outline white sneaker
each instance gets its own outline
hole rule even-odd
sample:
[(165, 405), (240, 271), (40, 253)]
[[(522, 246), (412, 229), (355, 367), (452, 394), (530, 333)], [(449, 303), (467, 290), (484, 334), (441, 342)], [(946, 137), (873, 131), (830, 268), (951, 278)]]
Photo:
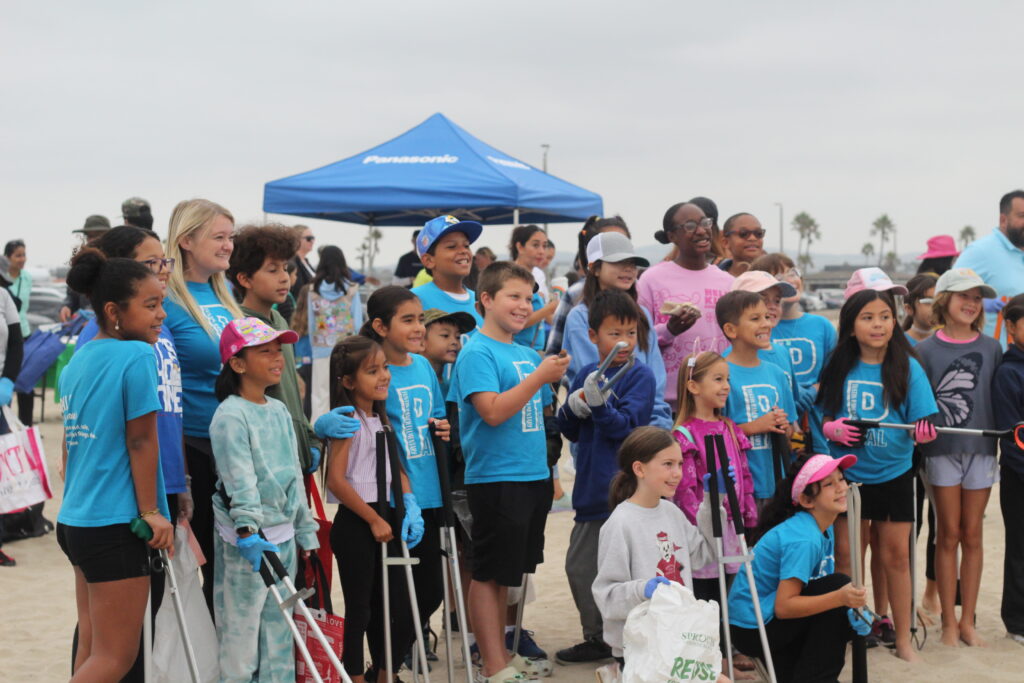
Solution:
[(1007, 632), (1007, 638), (1010, 639), (1019, 644), (1024, 645), (1024, 635), (1015, 633)]
[(548, 677), (552, 675), (553, 671), (553, 666), (549, 660), (541, 658), (526, 658), (521, 655), (515, 654), (510, 661), (510, 666), (527, 675), (533, 677)]
[(475, 673), (475, 683), (529, 683), (537, 680), (524, 673), (517, 671), (517, 669), (510, 665), (489, 677), (483, 675), (482, 670), (477, 669)]

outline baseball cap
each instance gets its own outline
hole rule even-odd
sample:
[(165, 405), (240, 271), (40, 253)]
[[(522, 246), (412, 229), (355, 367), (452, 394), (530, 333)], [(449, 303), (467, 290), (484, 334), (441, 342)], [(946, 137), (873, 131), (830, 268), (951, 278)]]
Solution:
[(476, 327), (476, 320), (472, 315), (466, 312), (448, 312), (435, 308), (431, 308), (424, 311), (424, 326), (428, 326), (433, 323), (441, 321), (450, 322), (455, 324), (460, 334), (466, 334)]
[(828, 476), (837, 468), (845, 470), (857, 463), (857, 457), (851, 453), (834, 459), (831, 455), (817, 454), (810, 457), (801, 468), (794, 479), (791, 490), (791, 500), (794, 505), (799, 505), (799, 496), (809, 484), (822, 480)]
[(960, 252), (956, 248), (955, 242), (953, 237), (949, 235), (937, 235), (928, 239), (926, 245), (927, 251), (916, 258), (920, 260), (933, 258), (950, 257), (958, 256)]
[(935, 287), (935, 292), (963, 292), (975, 288), (980, 288), (983, 298), (994, 298), (998, 295), (994, 288), (986, 284), (976, 272), (969, 268), (955, 268), (947, 271), (940, 276)]
[(418, 236), (416, 242), (417, 255), (421, 257), (429, 250), (438, 239), (452, 232), (462, 232), (467, 235), (470, 243), (474, 242), (480, 235), (482, 231), (482, 225), (475, 221), (463, 221), (451, 215), (441, 215), (425, 223)]
[(262, 345), (278, 339), (283, 343), (294, 343), (298, 341), (298, 334), (292, 330), (275, 330), (264, 322), (254, 317), (248, 317), (230, 321), (225, 327), (220, 338), (220, 352), (222, 363), (225, 363), (244, 348)]
[(779, 280), (765, 271), (756, 271), (747, 270), (733, 281), (731, 291), (744, 291), (760, 293), (773, 287), (779, 287), (781, 296), (785, 298), (797, 295), (796, 287), (787, 282)]
[(76, 233), (94, 232), (105, 231), (111, 229), (111, 223), (104, 215), (91, 215), (86, 218), (82, 228), (72, 231)]
[(844, 291), (844, 300), (861, 291), (867, 289), (878, 291), (889, 291), (904, 297), (909, 293), (905, 286), (895, 284), (884, 271), (877, 267), (868, 267), (856, 270), (851, 276)]
[(127, 199), (121, 204), (122, 217), (127, 218), (141, 217), (145, 212), (151, 212), (151, 208), (148, 201), (140, 197), (135, 196)]
[(588, 263), (593, 263), (599, 260), (605, 262), (616, 263), (629, 260), (634, 261), (638, 266), (647, 267), (651, 264), (647, 259), (637, 255), (629, 238), (618, 232), (600, 233), (592, 238), (587, 245), (586, 253)]

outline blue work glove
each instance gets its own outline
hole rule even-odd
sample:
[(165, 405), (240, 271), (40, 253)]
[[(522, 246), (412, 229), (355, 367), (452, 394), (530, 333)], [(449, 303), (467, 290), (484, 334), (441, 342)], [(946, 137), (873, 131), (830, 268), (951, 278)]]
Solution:
[(358, 419), (351, 416), (355, 409), (351, 406), (340, 406), (318, 418), (314, 425), (314, 431), (318, 438), (345, 439), (352, 438), (359, 430), (361, 425)]
[(415, 547), (422, 539), (425, 530), (421, 510), (413, 493), (406, 493), (402, 495), (405, 508), (405, 515), (403, 520), (401, 533), (409, 548)]
[(240, 553), (251, 565), (254, 572), (259, 572), (263, 556), (263, 551), (279, 552), (279, 548), (261, 537), (257, 534), (253, 534), (247, 537), (238, 539), (237, 547)]
[[(723, 494), (726, 492), (725, 482), (722, 471), (720, 468), (717, 472), (718, 491)], [(734, 464), (730, 463), (728, 470), (729, 476), (732, 480), (735, 488), (737, 481), (737, 476)], [(711, 474), (706, 472), (703, 476), (703, 487), (705, 492), (710, 492), (710, 482)]]
[(12, 380), (6, 377), (0, 378), (0, 406), (6, 406), (10, 405), (14, 388), (14, 384)]
[(319, 448), (315, 447), (311, 447), (310, 451), (311, 453), (311, 462), (309, 468), (304, 472), (307, 474), (312, 474), (318, 470), (321, 460), (321, 453)]
[(990, 299), (986, 298), (984, 301), (983, 307), (985, 313), (996, 314), (1002, 310), (1006, 305), (1007, 302), (1002, 300), (1001, 298), (994, 298)]
[(862, 619), (853, 608), (848, 608), (847, 613), (848, 619), (852, 628), (858, 636), (866, 636), (870, 633), (875, 616), (868, 608), (864, 607), (860, 609), (865, 619)]
[(644, 588), (644, 597), (649, 600), (659, 585), (663, 584), (667, 585), (671, 582), (664, 577), (658, 576), (647, 581)]

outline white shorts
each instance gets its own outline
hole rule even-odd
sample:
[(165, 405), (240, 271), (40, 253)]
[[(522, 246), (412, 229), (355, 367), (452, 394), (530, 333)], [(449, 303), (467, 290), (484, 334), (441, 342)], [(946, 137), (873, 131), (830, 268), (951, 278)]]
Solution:
[(959, 486), (967, 490), (976, 490), (990, 488), (999, 480), (998, 458), (994, 455), (979, 455), (961, 454), (959, 455), (944, 455), (928, 456), (924, 458), (926, 476), (930, 485), (944, 487)]

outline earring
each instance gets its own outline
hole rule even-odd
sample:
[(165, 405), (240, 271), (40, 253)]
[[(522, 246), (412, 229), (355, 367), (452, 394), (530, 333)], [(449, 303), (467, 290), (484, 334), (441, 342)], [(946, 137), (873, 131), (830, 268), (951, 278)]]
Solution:
[(115, 323), (115, 330), (118, 331), (120, 330), (120, 324), (118, 319)]

